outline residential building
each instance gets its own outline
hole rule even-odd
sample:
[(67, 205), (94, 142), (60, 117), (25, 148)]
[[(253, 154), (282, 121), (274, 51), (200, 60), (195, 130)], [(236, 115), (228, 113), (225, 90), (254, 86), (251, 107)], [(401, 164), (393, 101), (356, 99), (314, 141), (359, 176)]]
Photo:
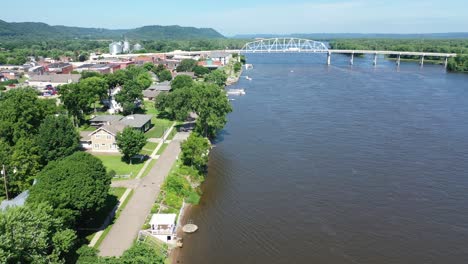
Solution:
[(230, 59), (232, 58), (232, 54), (225, 52), (214, 51), (210, 53), (209, 56), (213, 61), (220, 61), (223, 66), (229, 63)]
[(116, 141), (116, 137), (118, 133), (123, 131), (125, 127), (131, 127), (142, 132), (148, 131), (151, 127), (151, 122), (152, 116), (150, 115), (137, 114), (124, 117), (117, 115), (107, 115), (97, 116), (90, 120), (91, 125), (99, 127), (95, 131), (89, 132), (80, 132), (81, 137), (80, 142), (82, 148), (95, 152), (101, 152), (118, 153), (119, 151)]

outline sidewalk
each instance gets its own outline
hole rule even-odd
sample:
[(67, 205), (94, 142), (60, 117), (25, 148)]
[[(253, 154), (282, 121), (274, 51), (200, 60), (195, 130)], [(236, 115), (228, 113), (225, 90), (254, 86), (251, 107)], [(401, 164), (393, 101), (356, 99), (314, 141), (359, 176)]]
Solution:
[(159, 158), (158, 162), (154, 165), (146, 177), (142, 178), (134, 190), (133, 196), (126, 206), (105, 238), (102, 242), (99, 249), (101, 256), (121, 256), (124, 251), (131, 247), (140, 230), (144, 224), (146, 217), (150, 212), (155, 200), (156, 200), (163, 182), (165, 178), (170, 171), (177, 158), (180, 153), (180, 143), (188, 137), (189, 133), (182, 132), (177, 134)]

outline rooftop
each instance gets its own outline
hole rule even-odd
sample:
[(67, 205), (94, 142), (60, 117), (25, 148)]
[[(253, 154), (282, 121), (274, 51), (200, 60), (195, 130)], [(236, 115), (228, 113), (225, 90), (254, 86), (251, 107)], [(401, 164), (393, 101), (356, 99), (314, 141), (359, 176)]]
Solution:
[(36, 75), (32, 76), (29, 80), (29, 82), (41, 82), (60, 83), (64, 83), (77, 82), (80, 80), (81, 76), (80, 74), (53, 74), (49, 75)]
[(27, 190), (17, 196), (13, 199), (9, 200), (5, 200), (1, 202), (0, 207), (0, 211), (6, 210), (9, 207), (22, 206), (26, 203), (25, 202), (29, 195), (29, 191)]
[(53, 64), (49, 64), (48, 66), (49, 70), (51, 68), (62, 68), (67, 67), (72, 65), (69, 63), (51, 63)]
[(157, 84), (154, 84), (148, 88), (146, 89), (149, 90), (166, 91), (170, 91), (171, 89), (171, 85), (169, 81), (165, 81)]
[(154, 226), (161, 225), (174, 225), (175, 223), (176, 218), (176, 214), (153, 214), (151, 219), (150, 221), (150, 225), (156, 225)]
[(124, 116), (116, 115), (98, 115), (91, 119), (90, 122), (115, 122), (120, 120)]
[(119, 121), (119, 123), (124, 125), (125, 126), (130, 126), (136, 128), (140, 128), (142, 127), (148, 122), (152, 119), (152, 115), (134, 114), (135, 115), (130, 115), (123, 118)]

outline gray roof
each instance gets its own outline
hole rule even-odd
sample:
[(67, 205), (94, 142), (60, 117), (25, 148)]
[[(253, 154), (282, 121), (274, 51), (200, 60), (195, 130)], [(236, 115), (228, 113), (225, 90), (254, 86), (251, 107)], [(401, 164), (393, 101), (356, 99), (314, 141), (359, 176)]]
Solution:
[(70, 63), (66, 63), (60, 62), (58, 63), (54, 63), (50, 64), (47, 66), (49, 69), (54, 68), (62, 68), (67, 67), (72, 65)]
[(1, 202), (0, 207), (0, 211), (6, 210), (9, 207), (22, 206), (26, 203), (25, 202), (29, 195), (29, 191), (27, 190), (17, 196), (13, 199), (9, 200), (5, 200)]
[(148, 122), (152, 119), (152, 115), (134, 114), (135, 115), (130, 115), (123, 118), (118, 122), (126, 126), (130, 126), (134, 128), (140, 128), (142, 127)]
[(126, 126), (127, 125), (125, 125), (118, 123), (114, 123), (116, 124), (105, 125), (97, 129), (90, 134), (91, 135), (102, 129), (107, 131), (115, 136), (118, 134), (116, 133), (122, 132)]
[(124, 116), (116, 115), (98, 115), (91, 119), (90, 122), (115, 122), (120, 120)]
[(211, 52), (209, 56), (212, 58), (223, 58), (227, 57), (231, 55), (230, 53), (225, 52), (213, 51), (215, 52)]
[(171, 85), (169, 81), (166, 81), (156, 84), (153, 85), (146, 89), (149, 90), (166, 91), (170, 91), (171, 89)]
[(158, 96), (161, 91), (157, 90), (149, 89), (147, 89), (143, 91), (143, 96), (146, 98), (154, 98)]
[(91, 140), (91, 136), (90, 138), (92, 132), (88, 131), (80, 131), (80, 140), (83, 141), (89, 141)]
[(32, 76), (29, 80), (31, 82), (41, 82), (60, 83), (69, 83), (70, 81), (75, 83), (79, 81), (82, 75), (78, 74), (52, 74), (50, 75), (36, 75)]

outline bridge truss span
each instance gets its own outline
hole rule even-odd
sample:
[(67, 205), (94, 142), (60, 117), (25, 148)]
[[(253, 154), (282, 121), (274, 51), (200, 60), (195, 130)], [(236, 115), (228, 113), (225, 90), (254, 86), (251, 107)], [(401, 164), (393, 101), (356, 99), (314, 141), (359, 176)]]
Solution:
[(240, 53), (296, 53), (300, 52), (309, 53), (328, 53), (328, 48), (324, 43), (312, 40), (296, 38), (272, 38), (270, 39), (262, 39), (247, 43), (240, 51)]

